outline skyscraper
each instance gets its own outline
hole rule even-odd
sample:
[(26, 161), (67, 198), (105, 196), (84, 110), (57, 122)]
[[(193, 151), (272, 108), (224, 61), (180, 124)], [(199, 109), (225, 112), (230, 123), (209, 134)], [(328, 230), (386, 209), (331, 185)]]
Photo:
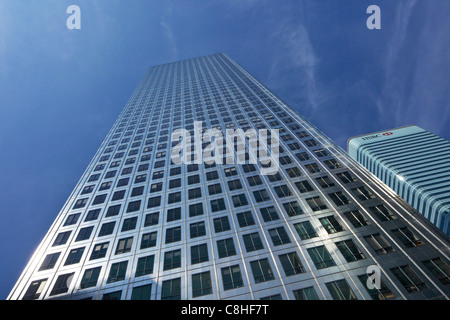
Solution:
[[(133, 94), (11, 292), (9, 299), (420, 299), (449, 299), (449, 240), (430, 231), (428, 222), (384, 185), (380, 183), (321, 132), (294, 111), (225, 54), (208, 56), (151, 67)], [(172, 149), (179, 141), (172, 141), (172, 133), (183, 128), (195, 136), (196, 122), (201, 122), (204, 129), (277, 130), (279, 135), (278, 171), (272, 174), (263, 174), (264, 162), (252, 162), (248, 149), (237, 151), (236, 157), (242, 153), (247, 163), (197, 163), (195, 144), (187, 148), (189, 164), (172, 162)], [(269, 139), (246, 139), (245, 145), (272, 145)], [(223, 158), (236, 146), (227, 145)], [(200, 140), (202, 148), (208, 148), (208, 142)]]
[(429, 220), (450, 237), (450, 142), (415, 125), (399, 128), (352, 138), (348, 140), (348, 150), (351, 157), (359, 162), (391, 188)]

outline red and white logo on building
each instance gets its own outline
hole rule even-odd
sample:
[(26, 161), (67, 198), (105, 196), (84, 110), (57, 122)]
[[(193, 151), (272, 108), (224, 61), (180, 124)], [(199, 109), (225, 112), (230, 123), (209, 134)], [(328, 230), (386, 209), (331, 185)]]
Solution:
[(382, 136), (388, 136), (393, 134), (393, 132), (387, 132), (382, 134), (384, 135)]

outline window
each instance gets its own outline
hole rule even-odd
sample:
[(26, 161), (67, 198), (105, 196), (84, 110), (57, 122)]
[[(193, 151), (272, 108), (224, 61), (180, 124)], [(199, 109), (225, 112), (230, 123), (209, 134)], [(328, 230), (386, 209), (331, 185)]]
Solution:
[(179, 177), (178, 179), (174, 179), (169, 181), (169, 189), (177, 188), (181, 186), (181, 180)]
[(181, 267), (181, 249), (165, 252), (164, 256), (164, 260), (163, 271), (168, 270), (176, 268)]
[(387, 221), (397, 219), (395, 215), (382, 204), (383, 205), (379, 205), (372, 207), (369, 208), (369, 209), (379, 220), (383, 221)]
[(265, 189), (262, 190), (254, 191), (253, 194), (257, 203), (262, 202), (270, 200), (270, 197), (268, 193)]
[(96, 210), (91, 210), (88, 212), (86, 217), (84, 221), (86, 222), (88, 221), (92, 221), (97, 219), (99, 215), (101, 210), (99, 209), (94, 209)]
[(349, 239), (351, 240), (340, 241), (335, 243), (338, 248), (344, 257), (347, 261), (347, 262), (351, 262), (359, 260), (365, 259), (365, 257), (358, 247), (354, 244), (353, 240)]
[(245, 173), (253, 172), (256, 171), (256, 167), (252, 164), (244, 164), (242, 165), (242, 169), (243, 169)]
[(370, 275), (364, 274), (359, 276), (358, 277), (363, 285), (367, 290), (369, 294), (373, 300), (384, 300), (388, 299), (395, 298), (395, 296), (392, 292), (387, 286), (381, 278), (379, 283), (380, 287), (376, 289), (375, 285), (371, 290), (368, 286), (369, 276)]
[(67, 274), (59, 275), (52, 290), (49, 295), (51, 296), (68, 292), (69, 288), (68, 287), (70, 283), (69, 278), (75, 274), (73, 273), (69, 273)]
[(132, 189), (131, 196), (132, 197), (134, 197), (142, 195), (144, 190), (144, 186), (139, 186), (141, 187), (136, 187)]
[(63, 226), (67, 226), (76, 224), (81, 214), (79, 213), (75, 214), (72, 214), (68, 216)]
[(332, 170), (335, 169), (341, 168), (341, 164), (334, 159), (332, 159), (324, 161), (324, 163), (328, 168)]
[(314, 198), (310, 198), (306, 199), (306, 201), (312, 210), (313, 212), (323, 210), (328, 208), (320, 197), (312, 197)]
[(338, 192), (337, 192), (329, 194), (329, 195), (335, 204), (338, 206), (349, 204), (352, 202), (340, 191)]
[(310, 159), (310, 156), (305, 152), (301, 152), (303, 153), (297, 153), (296, 156), (299, 160), (300, 161), (305, 161)]
[(122, 292), (121, 290), (117, 291), (116, 291), (108, 293), (103, 294), (102, 299), (103, 300), (121, 300)]
[(334, 216), (328, 216), (326, 217), (320, 218), (319, 220), (325, 229), (328, 233), (328, 234), (332, 234), (343, 231), (344, 229), (336, 219)]
[(407, 247), (410, 248), (415, 247), (422, 246), (424, 243), (406, 227), (402, 228), (401, 228), (393, 230), (392, 231), (397, 238)]
[(66, 244), (69, 237), (71, 233), (71, 231), (65, 231), (67, 232), (62, 232), (58, 234), (52, 246), (57, 246)]
[(214, 224), (215, 233), (217, 233), (227, 231), (231, 229), (230, 226), (229, 222), (228, 217), (224, 216), (225, 217), (216, 218), (213, 220)]
[(137, 217), (131, 217), (133, 218), (128, 218), (123, 221), (121, 232), (123, 232), (133, 230), (135, 229), (137, 222)]
[(124, 261), (112, 264), (109, 275), (107, 279), (107, 283), (111, 283), (124, 280), (125, 278), (128, 262), (129, 261)]
[(304, 193), (309, 192), (314, 190), (313, 188), (307, 180), (303, 181), (297, 182), (295, 184), (298, 190), (302, 193)]
[(344, 214), (346, 217), (352, 224), (355, 228), (358, 228), (364, 226), (371, 224), (370, 223), (362, 213), (358, 210), (354, 210), (354, 211), (345, 212)]
[(62, 252), (57, 252), (59, 253), (48, 254), (45, 258), (39, 269), (39, 271), (52, 269), (55, 265), (61, 253)]
[(202, 221), (200, 222), (190, 224), (190, 239), (198, 237), (203, 236), (206, 234), (205, 223)]
[(145, 249), (147, 248), (156, 246), (157, 238), (157, 233), (156, 231), (154, 232), (146, 233), (142, 235), (140, 249)]
[(363, 186), (361, 187), (353, 188), (352, 190), (360, 200), (364, 201), (365, 200), (374, 199), (375, 197), (371, 192), (364, 187)]
[(32, 281), (30, 284), (25, 294), (22, 299), (23, 300), (34, 300), (39, 299), (40, 295), (42, 292), (47, 281), (47, 279), (40, 279), (42, 280)]
[(167, 222), (175, 221), (181, 219), (181, 208), (171, 208), (173, 209), (168, 209), (167, 214)]
[(358, 300), (345, 279), (335, 281), (327, 283), (326, 282), (326, 286), (334, 300)]
[(188, 192), (188, 196), (189, 200), (199, 198), (203, 197), (202, 196), (201, 188), (199, 187), (200, 188), (189, 189)]
[(408, 292), (411, 293), (417, 292), (428, 289), (427, 285), (424, 282), (416, 273), (412, 268), (407, 265), (399, 267), (393, 268), (391, 269), (392, 273), (396, 276), (399, 281)]
[(165, 242), (166, 244), (174, 242), (181, 241), (181, 228), (179, 225), (178, 227), (170, 228), (169, 227), (166, 231), (166, 238)]
[(395, 250), (388, 242), (383, 236), (377, 233), (378, 234), (374, 234), (370, 235), (364, 237), (374, 251), (379, 255), (386, 254), (391, 252), (395, 252)]
[(274, 187), (275, 192), (276, 192), (278, 197), (280, 198), (287, 197), (292, 195), (292, 192), (287, 185), (281, 185), (283, 186), (278, 186)]
[(84, 252), (85, 247), (80, 248), (72, 249), (69, 253), (67, 258), (64, 264), (65, 266), (68, 265), (75, 264), (79, 262), (80, 262), (81, 259)]
[(120, 239), (118, 242), (115, 253), (116, 255), (126, 253), (131, 251), (132, 241), (133, 243), (133, 237), (129, 237), (129, 238)]
[(83, 208), (86, 204), (89, 198), (83, 198), (85, 199), (80, 199), (75, 202), (73, 209)]
[(120, 187), (128, 185), (128, 183), (130, 178), (126, 177), (128, 178), (123, 178), (118, 181), (117, 186), (118, 187)]
[(316, 292), (313, 287), (309, 287), (305, 288), (296, 290), (293, 291), (295, 299), (298, 300), (319, 300), (319, 299)]
[(270, 182), (275, 182), (283, 180), (283, 179), (279, 172), (275, 173), (277, 174), (269, 175), (267, 176)]
[(290, 252), (292, 253), (283, 254), (279, 256), (280, 261), (285, 272), (286, 276), (290, 276), (306, 272), (296, 252)]
[(291, 202), (283, 204), (283, 206), (285, 209), (285, 210), (289, 217), (291, 217), (299, 215), (304, 214), (304, 213), (297, 201), (292, 201), (294, 202)]
[(115, 225), (116, 222), (108, 222), (110, 223), (106, 223), (102, 224), (101, 228), (98, 235), (99, 237), (109, 235), (113, 233)]
[(316, 178), (316, 180), (322, 188), (326, 188), (334, 186), (334, 184), (328, 176), (321, 176), (323, 177)]
[(217, 242), (218, 252), (219, 258), (222, 258), (235, 255), (237, 253), (236, 252), (233, 240), (232, 238), (227, 238), (229, 239), (218, 240)]
[(272, 280), (275, 279), (275, 278), (268, 260), (269, 259), (265, 258), (263, 259), (262, 259), (250, 262), (251, 267), (255, 283), (259, 283)]
[(450, 284), (450, 267), (443, 261), (439, 258), (433, 258), (435, 259), (431, 259), (423, 261), (422, 262), (430, 271), (443, 285), (447, 285)]
[(211, 206), (212, 212), (216, 212), (218, 211), (225, 210), (226, 208), (225, 204), (224, 199), (218, 199), (214, 200), (211, 200)]
[(242, 189), (242, 185), (240, 180), (238, 179), (234, 180), (228, 181), (228, 186), (230, 191), (232, 191)]
[(152, 212), (154, 213), (150, 213), (145, 216), (144, 227), (146, 227), (156, 225), (159, 223), (159, 212)]
[(306, 165), (305, 166), (305, 167), (311, 174), (318, 173), (322, 171), (320, 167), (315, 163), (310, 164)]
[(88, 182), (92, 182), (96, 181), (100, 178), (100, 174), (95, 174), (91, 175), (88, 181)]
[(272, 205), (271, 207), (263, 208), (260, 209), (260, 211), (264, 221), (267, 222), (268, 222), (280, 219), (276, 210)]
[(198, 215), (203, 215), (203, 207), (202, 203), (198, 203), (189, 206), (189, 216), (191, 217), (200, 216)]
[(205, 272), (204, 272), (192, 275), (192, 293), (194, 298), (197, 297), (207, 295), (212, 293), (212, 287), (211, 276), (209, 271)]
[(250, 211), (246, 211), (248, 212), (238, 213), (237, 216), (238, 222), (240, 227), (242, 228), (248, 226), (256, 224)]
[(235, 265), (227, 267), (221, 269), (221, 270), (223, 285), (224, 290), (229, 290), (242, 287), (244, 286), (243, 283), (242, 277), (239, 265)]
[(208, 188), (209, 195), (213, 195), (217, 194), (222, 193), (222, 191), (220, 183), (212, 185), (207, 186), (209, 187)]
[(110, 206), (108, 209), (106, 214), (105, 217), (109, 217), (118, 215), (120, 211), (121, 206), (120, 204), (118, 205)]
[(161, 200), (161, 196), (155, 196), (157, 197), (152, 197), (148, 199), (147, 209), (152, 208), (160, 206)]
[(302, 176), (302, 174), (298, 167), (294, 167), (292, 168), (286, 169), (287, 173), (288, 173), (289, 177), (294, 178)]
[(233, 167), (231, 168), (224, 169), (224, 172), (226, 176), (227, 177), (233, 176), (238, 174), (237, 173), (236, 168)]
[(248, 205), (248, 202), (246, 197), (245, 194), (240, 194), (238, 195), (232, 196), (232, 201), (235, 208), (243, 206)]
[(81, 193), (82, 195), (84, 194), (88, 194), (92, 192), (94, 190), (95, 186), (96, 185), (92, 185), (84, 187)]
[(177, 202), (181, 202), (181, 192), (175, 192), (177, 193), (172, 193), (168, 195), (168, 204), (177, 203)]
[(207, 181), (209, 181), (214, 180), (219, 178), (218, 176), (218, 172), (216, 171), (210, 171), (212, 172), (207, 172), (206, 175)]
[(180, 300), (181, 298), (181, 278), (177, 278), (175, 279), (167, 280), (163, 281), (162, 285), (161, 300)]
[(290, 239), (285, 230), (284, 227), (277, 227), (279, 228), (270, 229), (268, 230), (274, 246), (276, 246), (286, 244), (291, 242)]
[(256, 176), (247, 177), (248, 182), (251, 187), (258, 185), (261, 185), (262, 183), (260, 176), (256, 175)]
[(247, 252), (250, 252), (258, 250), (265, 248), (264, 247), (258, 232), (253, 233), (244, 235), (243, 236), (244, 244)]
[(112, 199), (112, 201), (120, 200), (124, 198), (125, 194), (125, 191), (127, 190), (122, 190), (114, 192)]
[(164, 177), (164, 171), (156, 171), (155, 173), (154, 171), (152, 178), (153, 180), (160, 179)]
[(337, 177), (339, 177), (343, 183), (349, 183), (354, 182), (357, 180), (348, 172), (337, 173)]
[(159, 183), (155, 183), (150, 186), (150, 193), (153, 193), (158, 192), (162, 190), (163, 183), (161, 182), (157, 182)]
[(171, 168), (170, 171), (170, 176), (173, 176), (181, 174), (181, 167), (173, 167), (175, 168)]
[(94, 227), (92, 226), (89, 227), (81, 228), (75, 240), (75, 242), (81, 241), (89, 239)]
[(313, 248), (307, 249), (308, 252), (317, 269), (321, 269), (333, 266), (335, 266), (335, 263), (325, 246), (319, 246)]
[(80, 285), (80, 289), (90, 288), (91, 287), (95, 287), (97, 284), (98, 279), (101, 269), (101, 267), (95, 267), (97, 268), (86, 269), (83, 275)]
[(209, 261), (207, 244), (203, 244), (199, 245), (193, 246), (191, 248), (191, 264), (195, 264), (204, 262)]
[(134, 287), (132, 291), (131, 300), (150, 300), (151, 294), (151, 284), (146, 284), (148, 285), (137, 286), (139, 287)]
[(294, 224), (294, 228), (295, 228), (301, 240), (305, 240), (316, 237), (318, 236), (313, 227), (309, 221), (305, 221), (300, 223)]
[(90, 257), (90, 260), (93, 260), (102, 258), (106, 256), (107, 251), (109, 244), (109, 242), (104, 242), (106, 243), (97, 244), (95, 245)]
[(188, 179), (188, 185), (196, 184), (200, 182), (200, 176), (198, 175), (192, 175), (194, 176), (189, 176)]
[(151, 256), (147, 256), (139, 258), (137, 264), (136, 270), (135, 277), (138, 277), (153, 273), (154, 263), (154, 255), (149, 255)]

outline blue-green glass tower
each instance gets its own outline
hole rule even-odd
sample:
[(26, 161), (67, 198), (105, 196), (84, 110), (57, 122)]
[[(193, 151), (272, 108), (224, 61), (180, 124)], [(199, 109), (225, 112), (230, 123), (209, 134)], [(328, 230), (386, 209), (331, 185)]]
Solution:
[(396, 129), (370, 134), (349, 139), (348, 144), (348, 150), (351, 157), (359, 162), (396, 192), (401, 197), (446, 234), (450, 236), (450, 142), (415, 125), (412, 125)]

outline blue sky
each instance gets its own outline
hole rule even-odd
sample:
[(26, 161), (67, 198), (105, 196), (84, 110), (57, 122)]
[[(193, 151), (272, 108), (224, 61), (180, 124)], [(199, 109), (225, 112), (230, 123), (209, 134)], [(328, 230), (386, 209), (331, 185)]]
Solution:
[[(45, 234), (131, 94), (149, 66), (220, 52), (226, 53), (345, 149), (348, 137), (410, 124), (415, 124), (450, 140), (450, 91), (448, 76), (450, 68), (450, 1), (446, 0), (344, 0), (201, 0), (158, 1), (144, 0), (1, 0), (0, 5), (0, 160), (1, 169), (0, 199), (2, 206), (0, 213), (0, 299), (5, 299), (29, 258)], [(366, 8), (374, 3), (381, 8), (381, 30), (366, 29)], [(74, 4), (81, 8), (81, 30), (66, 29), (67, 7)]]

